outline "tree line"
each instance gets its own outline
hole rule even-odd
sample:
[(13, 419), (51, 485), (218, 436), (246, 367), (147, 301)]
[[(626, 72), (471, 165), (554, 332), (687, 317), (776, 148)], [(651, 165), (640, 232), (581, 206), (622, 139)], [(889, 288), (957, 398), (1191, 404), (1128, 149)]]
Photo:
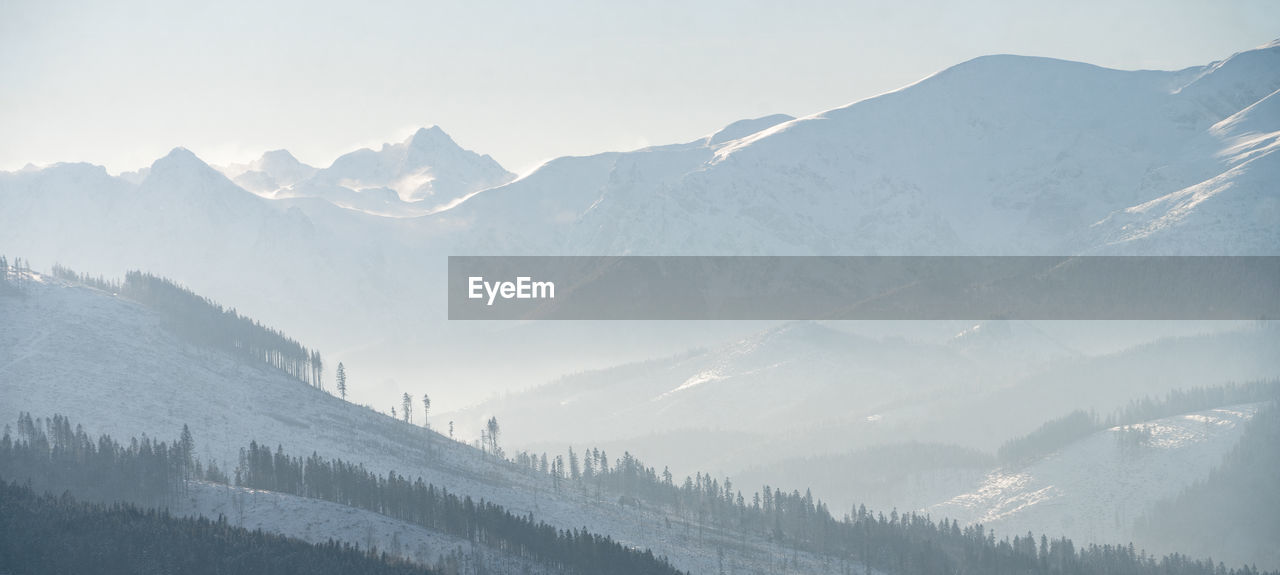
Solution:
[(82, 498), (101, 502), (124, 501), (145, 505), (167, 505), (182, 488), (184, 479), (189, 478), (194, 470), (191, 464), (194, 442), (185, 425), (180, 439), (168, 443), (144, 437), (123, 445), (104, 435), (92, 440), (79, 424), (73, 428), (68, 418), (58, 415), (43, 421), (24, 412), (19, 415), (15, 438), (7, 426), (0, 440), (0, 475), (13, 479), (29, 480), (53, 492), (72, 491)]
[(323, 389), (323, 360), (319, 351), (310, 349), (276, 329), (267, 327), (254, 320), (165, 278), (138, 271), (129, 271), (122, 282), (82, 274), (56, 264), (52, 270), (55, 277), (107, 291), (140, 303), (161, 314), (170, 330), (193, 343), (218, 349), (271, 366), (305, 383)]
[[(235, 485), (321, 499), (367, 510), (472, 541), (517, 557), (534, 560), (559, 570), (579, 573), (680, 574), (666, 561), (647, 550), (641, 553), (610, 538), (581, 529), (562, 530), (527, 516), (518, 516), (493, 503), (475, 500), (392, 472), (380, 476), (359, 465), (324, 458), (315, 453), (305, 459), (287, 456), (279, 446), (275, 452), (255, 442), (242, 451), (233, 478)], [(213, 464), (204, 467), (192, 456), (195, 441), (185, 424), (178, 440), (167, 443), (144, 438), (122, 445), (106, 434), (93, 441), (79, 425), (58, 414), (44, 421), (24, 413), (19, 416), (16, 438), (8, 428), (0, 439), (0, 476), (22, 480), (55, 492), (69, 491), (87, 499), (103, 502), (121, 501), (164, 508), (184, 489), (187, 480), (195, 478), (226, 482), (229, 478)]]
[(23, 285), (30, 272), (29, 264), (24, 260), (20, 258), (16, 258), (11, 262), (4, 256), (0, 255), (0, 295), (18, 295), (22, 293), (24, 285)]
[(1173, 390), (1161, 398), (1144, 397), (1130, 402), (1107, 417), (1101, 418), (1093, 411), (1076, 410), (1064, 416), (1047, 422), (1029, 434), (1006, 441), (997, 451), (998, 460), (1007, 463), (1024, 463), (1051, 453), (1095, 432), (1116, 427), (1123, 427), (1119, 442), (1127, 448), (1142, 444), (1142, 430), (1126, 427), (1145, 421), (1229, 405), (1265, 401), (1280, 397), (1280, 380), (1268, 380), (1240, 384), (1230, 383), (1223, 385)]
[(586, 450), (581, 457), (570, 448), (568, 459), (518, 453), (514, 463), (532, 471), (550, 473), (557, 488), (577, 488), (602, 500), (602, 493), (610, 493), (623, 506), (651, 505), (685, 519), (683, 525), (669, 525), (670, 530), (683, 528), (685, 537), (700, 537), (705, 526), (765, 538), (791, 547), (842, 560), (849, 571), (856, 564), (889, 573), (907, 575), (949, 573), (1020, 574), (1251, 575), (1259, 572), (1252, 566), (1230, 569), (1209, 560), (1194, 560), (1176, 553), (1155, 558), (1135, 549), (1134, 545), (1091, 545), (1078, 549), (1070, 539), (1027, 535), (999, 539), (982, 525), (960, 526), (955, 520), (937, 520), (915, 513), (872, 513), (863, 505), (854, 506), (839, 518), (809, 491), (786, 491), (766, 485), (748, 498), (727, 478), (721, 481), (700, 472), (677, 483), (668, 469), (659, 472), (628, 453), (610, 463), (607, 453), (597, 449)]
[(493, 503), (458, 495), (428, 483), (391, 472), (384, 476), (368, 471), (362, 465), (324, 458), (315, 453), (304, 459), (287, 455), (280, 446), (274, 451), (253, 441), (242, 453), (235, 475), (237, 485), (321, 499), (371, 511), (485, 545), (519, 557), (537, 561), (557, 569), (586, 574), (599, 573), (629, 574), (652, 573), (680, 573), (663, 558), (655, 557), (649, 549), (642, 552), (628, 548), (610, 537), (576, 529), (562, 530), (528, 516), (516, 515)]
[(1208, 477), (1190, 486), (1180, 493), (1152, 507), (1135, 525), (1135, 537), (1139, 541), (1192, 552), (1205, 553), (1213, 550), (1272, 569), (1280, 568), (1280, 438), (1280, 402), (1273, 401), (1257, 412), (1247, 424), (1240, 440)]
[(68, 494), (38, 496), (31, 488), (0, 481), (0, 561), (0, 572), (33, 574), (86, 573), (130, 575), (140, 573), (182, 573), (192, 575), (235, 573), (258, 573), (322, 575), (356, 573), (372, 575), (430, 575), (433, 571), (379, 553), (374, 549), (362, 550), (357, 546), (331, 541), (314, 545), (299, 540), (231, 526), (224, 518), (175, 518), (164, 511), (146, 510), (127, 504), (104, 505), (78, 502)]

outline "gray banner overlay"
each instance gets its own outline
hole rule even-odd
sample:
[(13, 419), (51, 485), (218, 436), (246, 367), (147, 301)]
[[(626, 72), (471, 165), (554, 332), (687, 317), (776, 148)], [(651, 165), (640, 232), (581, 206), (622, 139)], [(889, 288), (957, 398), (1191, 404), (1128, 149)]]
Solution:
[(450, 320), (574, 319), (603, 320), (667, 319), (721, 320), (732, 319), (839, 319), (968, 320), (997, 319), (1092, 320), (1119, 319), (1280, 319), (1280, 256), (1023, 257), (1019, 256), (979, 257), (731, 257), (725, 256), (689, 257), (623, 256), (613, 257), (543, 256), (497, 257), (450, 256), (448, 284)]

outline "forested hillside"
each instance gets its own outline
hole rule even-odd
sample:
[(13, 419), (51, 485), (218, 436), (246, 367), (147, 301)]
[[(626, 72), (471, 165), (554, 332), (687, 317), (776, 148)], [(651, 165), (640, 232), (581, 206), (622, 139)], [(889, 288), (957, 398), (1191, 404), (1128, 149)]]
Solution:
[(1280, 569), (1280, 404), (1273, 403), (1253, 417), (1240, 441), (1208, 478), (1195, 484), (1176, 496), (1163, 501), (1136, 524), (1135, 540), (1152, 548), (1175, 548), (1187, 553), (1202, 556), (1227, 554), (1250, 562), (1264, 569)]
[[(706, 526), (745, 533), (764, 532), (792, 548), (817, 553), (838, 562), (840, 573), (862, 564), (888, 573), (927, 574), (974, 571), (986, 573), (1177, 574), (1254, 574), (1250, 567), (1222, 571), (1209, 562), (1178, 555), (1155, 557), (1138, 552), (1133, 545), (1090, 545), (1078, 548), (1070, 539), (1027, 535), (997, 540), (995, 534), (979, 525), (965, 527), (945, 518), (938, 521), (916, 513), (875, 513), (861, 506), (839, 519), (809, 492), (773, 490), (748, 502), (732, 486), (701, 475), (676, 487), (668, 473), (661, 477), (626, 453), (613, 468), (600, 465), (594, 449), (588, 457), (597, 469), (598, 487), (673, 509), (697, 509), (699, 532)], [(358, 466), (313, 455), (305, 459), (251, 444), (236, 469), (236, 482), (255, 488), (284, 491), (331, 500), (464, 535), (473, 541), (540, 558), (572, 573), (678, 573), (662, 561), (619, 545), (607, 537), (576, 530), (562, 530), (508, 513), (499, 506), (455, 495), (393, 473), (381, 478)], [(116, 459), (106, 476), (109, 482), (147, 482), (160, 493), (184, 483), (185, 466), (168, 463), (180, 459), (189, 436), (170, 447), (121, 449), (109, 436), (97, 440), (107, 450), (100, 455), (82, 431), (71, 432), (71, 423), (58, 415), (43, 423), (26, 416), (19, 422), (23, 439), (0, 439), (0, 471), (57, 482), (68, 476), (87, 478), (93, 462)], [(582, 484), (583, 476), (564, 478)]]
[(138, 271), (129, 271), (122, 282), (82, 274), (56, 264), (52, 270), (55, 277), (119, 295), (147, 306), (164, 316), (166, 327), (193, 343), (225, 351), (261, 362), (278, 369), (303, 382), (323, 389), (324, 364), (319, 351), (310, 349), (278, 330), (264, 326), (252, 319), (241, 315), (234, 309), (226, 308), (209, 298), (201, 296), (169, 279)]
[[(801, 481), (749, 485), (704, 472), (680, 479), (663, 466), (645, 463), (627, 451), (571, 450), (561, 455), (503, 449), (496, 419), (485, 430), (485, 440), (473, 448), (415, 423), (389, 417), (297, 382), (285, 369), (212, 338), (182, 335), (170, 323), (182, 314), (116, 295), (130, 290), (79, 275), (74, 283), (22, 272), (22, 295), (7, 299), (9, 320), (0, 326), (0, 385), (18, 401), (0, 403), (0, 414), (17, 423), (15, 434), (2, 442), (12, 461), (0, 469), (21, 469), (33, 481), (102, 501), (133, 500), (145, 505), (166, 505), (195, 480), (227, 485), (227, 492), (288, 494), (371, 513), (564, 571), (597, 572), (604, 563), (639, 572), (759, 571), (793, 573), (882, 571), (897, 574), (950, 572), (1107, 573), (1211, 573), (1217, 566), (1178, 556), (1150, 557), (1112, 537), (1079, 544), (1052, 532), (1030, 537), (1025, 530), (1000, 531), (942, 516), (843, 505), (833, 508)], [(1267, 392), (1266, 383), (1173, 394), (1160, 401), (1136, 402), (1116, 417), (1131, 418)], [(178, 310), (201, 310), (192, 317), (237, 318), (185, 290), (140, 275), (126, 281), (159, 282), (160, 301), (172, 298)], [(297, 529), (310, 529), (334, 515), (296, 516)], [(24, 413), (28, 405), (45, 413), (68, 413), (41, 422)], [(138, 441), (120, 442), (86, 432), (139, 437)], [(360, 532), (342, 533), (346, 542), (365, 541)], [(971, 452), (956, 454), (970, 463), (986, 458)], [(521, 432), (504, 426), (502, 439)]]
[(1009, 440), (1000, 447), (996, 455), (1003, 463), (1023, 463), (1048, 454), (1097, 431), (1210, 408), (1268, 400), (1280, 397), (1280, 379), (1239, 384), (1231, 383), (1223, 385), (1174, 390), (1159, 398), (1145, 397), (1135, 400), (1103, 418), (1091, 411), (1077, 410), (1046, 423), (1029, 434)]
[[(235, 485), (323, 499), (369, 510), (541, 562), (560, 570), (583, 573), (654, 574), (680, 574), (662, 559), (655, 558), (651, 552), (629, 549), (608, 537), (577, 529), (561, 530), (528, 517), (517, 517), (496, 504), (457, 495), (423, 482), (421, 476), (413, 480), (390, 472), (384, 477), (370, 472), (361, 465), (326, 459), (314, 454), (305, 459), (289, 456), (280, 449), (274, 452), (253, 442), (243, 452), (234, 473)], [(23, 413), (18, 422), (18, 439), (6, 433), (0, 440), (0, 476), (14, 478), (54, 492), (68, 491), (100, 501), (135, 501), (164, 508), (193, 476), (214, 481), (228, 479), (213, 466), (201, 472), (192, 457), (194, 439), (185, 426), (179, 439), (169, 444), (134, 438), (126, 448), (105, 434), (93, 442), (78, 424), (73, 430), (69, 420), (58, 414), (44, 421)]]
[(229, 573), (252, 573), (330, 575), (358, 573), (366, 575), (427, 575), (440, 572), (392, 559), (373, 551), (335, 542), (317, 546), (260, 531), (249, 531), (229, 525), (224, 518), (175, 518), (162, 511), (143, 509), (129, 505), (107, 505), (83, 503), (70, 496), (38, 495), (30, 488), (0, 480), (0, 572), (29, 575), (91, 573), (106, 575), (133, 575), (143, 573), (181, 573), (187, 575), (219, 575)]

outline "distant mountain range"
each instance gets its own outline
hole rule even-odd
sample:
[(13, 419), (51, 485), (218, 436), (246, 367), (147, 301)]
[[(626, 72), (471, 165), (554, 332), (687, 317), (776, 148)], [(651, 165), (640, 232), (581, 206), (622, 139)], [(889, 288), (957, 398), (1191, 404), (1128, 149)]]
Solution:
[(451, 207), (473, 193), (509, 182), (515, 178), (490, 157), (462, 149), (437, 126), (419, 130), (401, 144), (383, 144), (380, 150), (363, 149), (340, 156), (329, 168), (319, 169), (301, 163), (286, 150), (269, 151), (253, 163), (223, 167), (221, 171), (243, 188), (268, 198), (318, 197), (342, 207), (387, 216), (423, 215)]
[[(137, 268), (164, 274), (349, 359), (378, 385), (393, 389), (392, 381), (468, 379), (474, 393), (544, 381), (557, 373), (599, 365), (580, 362), (593, 356), (617, 363), (673, 353), (695, 343), (698, 333), (740, 336), (751, 330), (713, 325), (657, 333), (641, 341), (611, 338), (607, 327), (578, 327), (579, 340), (553, 343), (537, 333), (557, 327), (520, 327), (520, 346), (510, 358), (519, 371), (474, 357), (475, 342), (509, 328), (444, 323), (444, 256), (466, 254), (707, 254), (711, 255), (914, 254), (1280, 254), (1280, 94), (1280, 42), (1180, 71), (1122, 71), (1041, 57), (991, 56), (970, 60), (896, 91), (802, 118), (780, 115), (741, 121), (693, 142), (551, 160), (518, 180), (489, 157), (460, 148), (438, 127), (420, 130), (405, 141), (352, 152), (321, 169), (305, 165), (282, 149), (249, 164), (213, 169), (187, 150), (177, 149), (144, 170), (114, 177), (98, 166), (67, 163), (0, 174), (0, 248), (45, 268), (56, 262), (97, 275)], [(577, 343), (576, 360), (553, 352)]]

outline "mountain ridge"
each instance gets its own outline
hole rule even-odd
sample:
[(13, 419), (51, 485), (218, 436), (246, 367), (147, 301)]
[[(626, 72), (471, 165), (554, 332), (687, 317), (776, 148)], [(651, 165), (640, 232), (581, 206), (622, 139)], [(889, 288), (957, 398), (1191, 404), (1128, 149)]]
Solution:
[[(507, 371), (474, 375), (475, 365), (448, 368), (491, 327), (445, 323), (442, 302), (447, 255), (992, 255), (1149, 254), (1217, 255), (1280, 254), (1280, 239), (1274, 231), (1277, 170), (1272, 139), (1244, 140), (1233, 129), (1264, 129), (1275, 90), (1222, 118), (1176, 85), (1190, 83), (1192, 71), (1121, 71), (1062, 61), (1008, 56), (981, 58), (887, 94), (800, 118), (767, 117), (684, 143), (552, 160), (508, 184), (408, 204), (388, 183), (417, 135), (422, 148), (446, 139), (427, 128), (381, 150), (393, 151), (373, 187), (330, 186), (255, 197), (227, 183), (225, 197), (172, 205), (181, 194), (140, 194), (137, 186), (160, 181), (151, 174), (121, 178), (66, 165), (0, 175), (0, 245), (45, 267), (58, 263), (98, 275), (134, 268), (152, 269), (221, 300), (236, 301), (257, 318), (288, 326), (327, 349), (348, 350), (383, 382), (417, 380), (439, 371), (481, 382), (473, 399), (510, 383)], [(1270, 47), (1260, 53), (1244, 52), (1196, 82), (1207, 94), (1234, 85), (1228, 73), (1239, 73), (1250, 95), (1271, 84), (1272, 68), (1237, 64), (1275, 59), (1280, 52)], [(514, 387), (531, 385), (578, 367), (552, 358), (547, 347), (518, 356), (526, 367)], [(617, 359), (641, 360), (654, 353), (616, 350)], [(260, 279), (252, 289), (232, 280), (245, 272)], [(587, 344), (603, 346), (614, 340), (603, 330)], [(658, 349), (670, 338), (652, 338), (645, 344)], [(334, 303), (349, 313), (333, 316)]]

